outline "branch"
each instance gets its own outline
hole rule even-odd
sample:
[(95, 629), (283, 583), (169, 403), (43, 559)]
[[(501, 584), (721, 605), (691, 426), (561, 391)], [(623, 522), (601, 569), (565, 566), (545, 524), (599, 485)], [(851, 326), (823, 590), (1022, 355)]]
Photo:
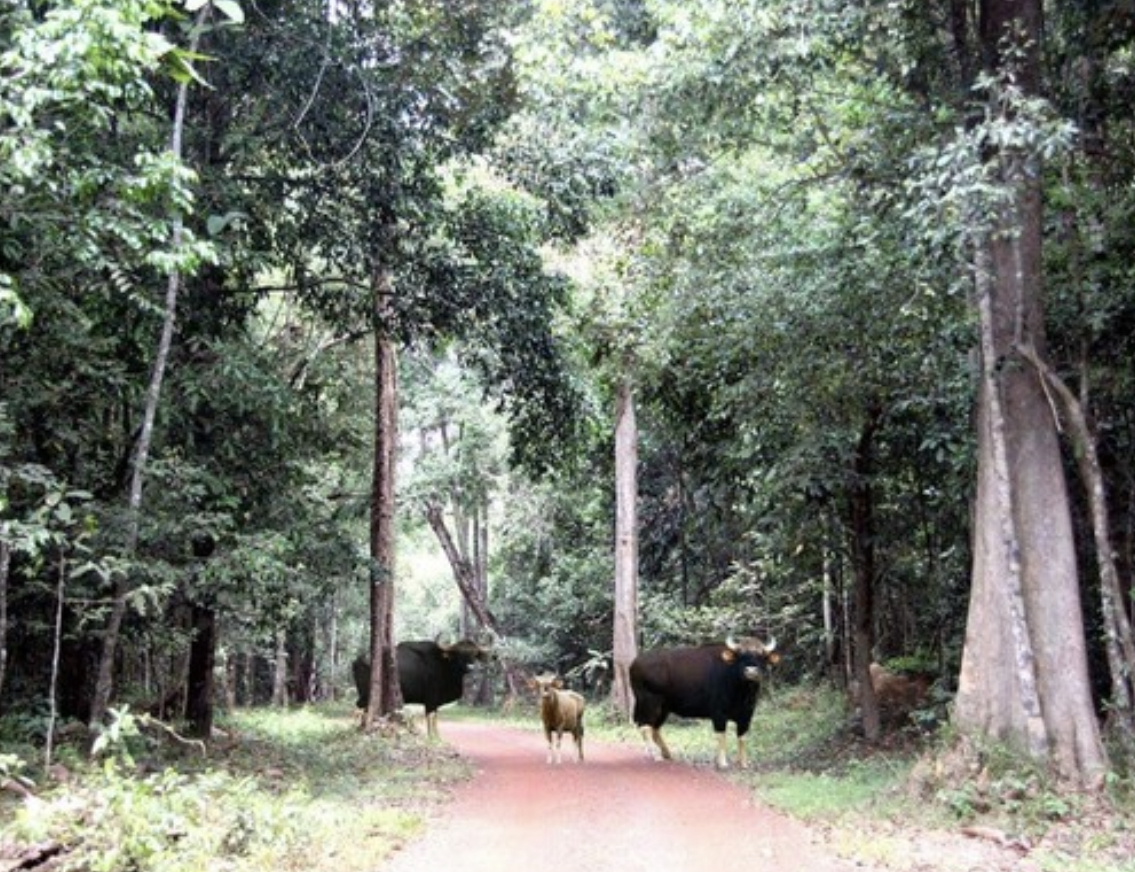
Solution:
[(472, 579), (472, 570), (468, 562), (460, 555), (445, 521), (441, 507), (437, 503), (429, 502), (426, 507), (426, 516), (439, 541), (452, 567), (457, 584), (463, 596), (480, 623), (496, 636), (500, 635), (496, 619), (478, 593)]
[(137, 716), (137, 723), (143, 727), (156, 727), (160, 729), (176, 741), (181, 744), (196, 748), (200, 751), (203, 757), (207, 755), (205, 741), (198, 739), (190, 739), (182, 736), (174, 730), (171, 726), (160, 720), (149, 715), (142, 714)]

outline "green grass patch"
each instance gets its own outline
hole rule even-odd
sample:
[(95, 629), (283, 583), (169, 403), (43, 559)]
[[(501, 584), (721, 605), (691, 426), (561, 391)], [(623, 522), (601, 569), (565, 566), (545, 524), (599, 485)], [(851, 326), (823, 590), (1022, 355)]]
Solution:
[(844, 819), (847, 815), (859, 815), (869, 808), (872, 814), (889, 815), (906, 810), (908, 800), (903, 789), (908, 768), (888, 763), (869, 763), (837, 774), (785, 771), (766, 773), (748, 780), (756, 794), (766, 803), (802, 819), (832, 821)]

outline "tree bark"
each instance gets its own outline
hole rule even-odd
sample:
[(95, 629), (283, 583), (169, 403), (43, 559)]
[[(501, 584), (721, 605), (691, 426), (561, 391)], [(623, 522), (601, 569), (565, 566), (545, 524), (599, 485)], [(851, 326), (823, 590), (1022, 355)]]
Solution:
[(192, 607), (192, 620), (193, 636), (190, 649), (185, 716), (189, 724), (189, 735), (207, 740), (211, 735), (213, 722), (214, 672), (217, 635), (216, 614), (212, 608), (194, 603)]
[(273, 664), (273, 678), (272, 705), (278, 707), (286, 707), (288, 703), (287, 680), (288, 668), (287, 635), (285, 629), (277, 629), (276, 634), (275, 654)]
[(975, 533), (973, 580), (954, 721), (965, 729), (998, 739), (1011, 739), (1038, 758), (1046, 753), (1048, 744), (1042, 716), (1022, 578), (1021, 546), (1014, 520), (1013, 482), (1006, 429), (1008, 425), (1002, 401), (993, 326), (991, 258), (986, 250), (977, 249), (975, 287), (980, 317), (982, 372), (978, 398), (978, 479), (974, 525)]
[(480, 625), (488, 630), (495, 636), (499, 636), (499, 626), (495, 617), (491, 612), (479, 589), (474, 568), (469, 561), (461, 553), (445, 521), (443, 510), (439, 504), (430, 502), (426, 508), (427, 519), (437, 538), (454, 573), (455, 580), (464, 600)]
[(56, 591), (56, 606), (54, 619), (53, 642), (50, 683), (48, 696), (49, 712), (44, 754), (44, 768), (49, 771), (53, 762), (55, 729), (58, 717), (58, 684), (63, 636), (63, 620), (66, 585), (66, 558), (61, 549)]
[[(1054, 417), (1040, 378), (1020, 357), (1019, 349), (1028, 346), (1043, 360), (1045, 346), (1041, 275), (1042, 202), (1036, 158), (1003, 146), (989, 157), (1007, 199), (975, 246), (976, 289), (981, 337), (981, 382), (978, 395), (978, 485), (975, 519), (974, 577), (954, 720), (961, 732), (1015, 744), (1038, 759), (1047, 759), (1060, 777), (1081, 787), (1099, 788), (1107, 765), (1091, 697), (1071, 514)], [(1037, 93), (1042, 17), (1042, 0), (983, 0), (979, 28), (985, 64), (994, 74), (1011, 76), (1027, 95)], [(1016, 44), (1016, 51), (1003, 55), (1008, 41)]]
[[(0, 700), (3, 700), (3, 691), (8, 659), (8, 593), (11, 549), (8, 542), (3, 535), (3, 530), (0, 530)], [(0, 715), (4, 711), (0, 707)]]
[(874, 497), (872, 483), (874, 437), (881, 419), (881, 411), (872, 409), (861, 431), (854, 458), (850, 503), (851, 548), (854, 576), (854, 601), (851, 643), (854, 675), (859, 689), (859, 704), (865, 738), (873, 743), (881, 737), (881, 718), (878, 702), (871, 679), (870, 666), (873, 655), (874, 592), (876, 571), (874, 521)]
[(1132, 706), (1135, 696), (1135, 642), (1130, 621), (1124, 607), (1124, 594), (1118, 570), (1106, 493), (1105, 480), (1098, 455), (1095, 438), (1081, 403), (1059, 376), (1031, 347), (1023, 346), (1018, 349), (1051, 391), (1063, 413), (1089, 505), (1100, 581), (1101, 616), (1103, 620), (1105, 649), (1111, 676), (1111, 694), (1108, 718), (1129, 743), (1135, 736), (1135, 720)]
[(362, 729), (371, 729), (378, 717), (389, 715), (401, 707), (401, 694), (398, 682), (393, 634), (393, 615), (395, 595), (395, 483), (397, 448), (398, 402), (397, 354), (392, 332), (393, 323), (392, 282), (388, 270), (380, 263), (376, 266), (373, 281), (375, 313), (375, 423), (370, 532), (370, 660), (377, 668), (372, 668), (369, 704), (363, 718)]
[[(500, 638), (499, 624), (488, 606), (486, 594), (479, 589), (476, 573), (473, 566), (460, 552), (446, 523), (443, 510), (439, 504), (432, 502), (426, 505), (426, 516), (452, 568), (456, 582), (465, 602), (481, 626), (488, 630), (495, 640)], [(516, 696), (523, 684), (513, 665), (501, 659), (510, 696)]]
[(615, 536), (615, 556), (612, 701), (617, 711), (625, 718), (631, 717), (634, 700), (629, 678), (630, 666), (637, 654), (638, 614), (637, 428), (633, 390), (625, 378), (617, 385), (615, 423), (616, 525)]

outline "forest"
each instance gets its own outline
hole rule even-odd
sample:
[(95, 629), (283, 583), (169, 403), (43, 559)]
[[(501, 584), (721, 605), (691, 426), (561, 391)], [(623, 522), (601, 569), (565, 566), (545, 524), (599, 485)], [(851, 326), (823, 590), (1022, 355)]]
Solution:
[(518, 693), (522, 676), (555, 669), (624, 718), (630, 709), (625, 671), (638, 650), (739, 636), (777, 639), (779, 684), (856, 688), (858, 728), (870, 743), (891, 730), (870, 680), (871, 664), (932, 679), (932, 708), (958, 735), (1010, 744), (1077, 789), (1097, 791), (1135, 762), (1135, 20), (1131, 0), (177, 0), (0, 0), (0, 738), (49, 749), (64, 729), (104, 731), (126, 710), (151, 713), (187, 736), (210, 739), (218, 711), (351, 697), (350, 661), (361, 653), (376, 663), (364, 730), (400, 707), (393, 645), (408, 638), (489, 640), (498, 657), (476, 697), (497, 704)]

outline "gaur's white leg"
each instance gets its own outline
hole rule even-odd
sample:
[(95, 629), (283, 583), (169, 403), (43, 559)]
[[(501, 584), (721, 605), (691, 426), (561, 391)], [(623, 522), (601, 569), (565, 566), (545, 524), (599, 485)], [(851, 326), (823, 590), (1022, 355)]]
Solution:
[(738, 746), (738, 767), (745, 770), (748, 766), (746, 747), (744, 737), (738, 736), (737, 742)]
[(645, 724), (641, 729), (648, 757), (655, 760), (654, 749), (655, 745), (659, 750), (660, 754), (660, 759), (668, 760), (672, 759), (670, 750), (659, 729)]
[(728, 764), (726, 750), (726, 731), (716, 733), (717, 741), (716, 768), (723, 770), (728, 768)]
[(652, 728), (647, 725), (643, 725), (640, 730), (643, 740), (643, 745), (647, 758), (653, 760), (655, 759), (655, 746), (652, 740)]

